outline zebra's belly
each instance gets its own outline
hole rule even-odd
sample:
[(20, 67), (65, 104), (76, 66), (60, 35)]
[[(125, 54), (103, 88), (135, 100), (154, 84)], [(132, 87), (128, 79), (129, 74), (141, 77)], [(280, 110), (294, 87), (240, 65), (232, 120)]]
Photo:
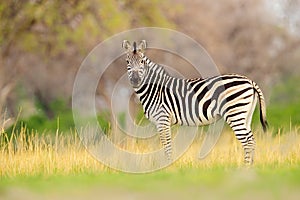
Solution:
[(175, 117), (172, 117), (172, 124), (177, 124), (185, 126), (203, 126), (211, 124), (215, 122), (221, 118), (220, 115), (215, 115), (217, 116), (211, 116), (210, 118), (206, 119), (207, 118), (202, 118), (198, 117), (198, 118), (177, 119), (177, 121)]

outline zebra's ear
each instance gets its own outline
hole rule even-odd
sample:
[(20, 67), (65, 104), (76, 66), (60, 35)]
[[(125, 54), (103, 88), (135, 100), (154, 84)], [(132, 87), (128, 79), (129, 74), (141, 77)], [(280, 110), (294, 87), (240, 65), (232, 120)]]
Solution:
[(127, 40), (123, 40), (122, 47), (123, 48), (126, 50), (130, 50), (131, 46), (130, 42)]
[(143, 52), (146, 48), (147, 47), (146, 40), (141, 40), (138, 46), (138, 49)]

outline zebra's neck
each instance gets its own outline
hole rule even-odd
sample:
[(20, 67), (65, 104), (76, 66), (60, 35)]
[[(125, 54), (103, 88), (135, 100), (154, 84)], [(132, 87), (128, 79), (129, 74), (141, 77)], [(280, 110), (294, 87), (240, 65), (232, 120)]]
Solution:
[(147, 67), (147, 71), (146, 75), (143, 80), (141, 86), (140, 86), (137, 88), (135, 88), (135, 92), (137, 93), (146, 86), (151, 84), (162, 85), (167, 78), (171, 77), (165, 69), (160, 65), (150, 60), (148, 57), (144, 56), (144, 60), (146, 61)]
[(170, 80), (172, 77), (167, 73), (163, 67), (153, 62), (145, 56), (145, 60), (147, 65), (147, 71), (145, 76), (141, 84), (138, 88), (134, 88), (135, 92), (137, 95), (143, 107), (144, 112), (146, 117), (151, 120), (153, 120), (151, 118), (159, 107), (163, 97), (162, 92), (168, 80)]

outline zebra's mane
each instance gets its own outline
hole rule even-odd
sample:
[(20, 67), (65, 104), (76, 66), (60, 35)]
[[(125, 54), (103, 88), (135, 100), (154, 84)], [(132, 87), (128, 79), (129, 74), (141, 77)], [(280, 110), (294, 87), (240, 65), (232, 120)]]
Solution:
[(144, 57), (146, 61), (147, 65), (149, 69), (149, 70), (153, 70), (155, 71), (159, 69), (161, 69), (161, 73), (162, 73), (168, 76), (171, 76), (168, 71), (167, 71), (163, 65), (159, 64), (158, 64), (154, 62), (145, 55), (144, 56)]
[(137, 47), (136, 42), (133, 42), (133, 54), (136, 54), (137, 52)]
[[(158, 64), (154, 62), (145, 55), (143, 55), (146, 61), (147, 65), (149, 69), (149, 70), (154, 71), (161, 71), (159, 72), (163, 75), (165, 75), (172, 78), (178, 78), (174, 76), (169, 73), (163, 65), (159, 64)], [(205, 78), (201, 77), (197, 77), (193, 78), (182, 78), (184, 79), (188, 82), (196, 82), (205, 80)]]

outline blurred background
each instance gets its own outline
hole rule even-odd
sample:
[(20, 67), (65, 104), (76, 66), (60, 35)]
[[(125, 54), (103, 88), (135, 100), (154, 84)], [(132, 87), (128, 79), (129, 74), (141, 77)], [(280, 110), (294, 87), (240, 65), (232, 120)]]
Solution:
[[(242, 0), (227, 0), (222, 2), (206, 0), (197, 1), (189, 0), (182, 1), (178, 0), (173, 1), (95, 0), (88, 1), (80, 0), (9, 0), (0, 2), (0, 109), (1, 123), (7, 131), (20, 128), (24, 126), (31, 130), (36, 130), (40, 132), (54, 132), (58, 129), (66, 132), (74, 126), (71, 107), (71, 98), (74, 79), (82, 61), (93, 48), (102, 41), (117, 33), (134, 28), (151, 26), (175, 29), (192, 37), (206, 49), (216, 63), (222, 73), (239, 73), (247, 76), (259, 84), (266, 96), (268, 109), (269, 123), (276, 133), (278, 129), (300, 125), (300, 21), (300, 0), (254, 0), (250, 1)], [(97, 90), (97, 97), (103, 101), (101, 110), (105, 110), (110, 101), (109, 92), (110, 87), (126, 70), (124, 62), (119, 62), (119, 66), (124, 65), (124, 70), (113, 66), (100, 81), (103, 86)], [(102, 126), (109, 126), (109, 114), (99, 113)]]

